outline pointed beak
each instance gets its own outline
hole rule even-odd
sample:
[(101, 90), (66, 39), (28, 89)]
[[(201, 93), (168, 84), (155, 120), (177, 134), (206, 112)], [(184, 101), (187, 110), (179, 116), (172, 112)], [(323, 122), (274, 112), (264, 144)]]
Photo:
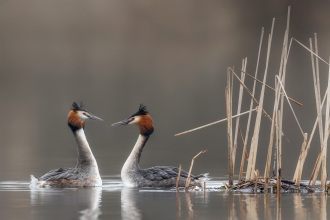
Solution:
[(132, 120), (133, 119), (128, 118), (130, 119), (126, 119), (112, 124), (111, 126), (116, 126), (125, 125), (129, 124)]
[(102, 119), (98, 117), (91, 114), (87, 117), (92, 120), (96, 120), (103, 121)]

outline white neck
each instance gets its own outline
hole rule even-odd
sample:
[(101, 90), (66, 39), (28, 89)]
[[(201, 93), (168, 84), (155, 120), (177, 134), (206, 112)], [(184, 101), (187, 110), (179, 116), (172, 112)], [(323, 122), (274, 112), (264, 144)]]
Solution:
[(76, 167), (79, 168), (90, 171), (90, 172), (94, 172), (99, 175), (99, 172), (97, 163), (90, 148), (88, 143), (83, 129), (82, 128), (73, 132), (77, 143), (78, 145), (78, 162)]
[(121, 176), (124, 183), (124, 184), (129, 185), (131, 184), (129, 184), (132, 174), (140, 169), (139, 164), (139, 162), (143, 148), (149, 137), (150, 136), (144, 136), (140, 134), (134, 147), (121, 170)]

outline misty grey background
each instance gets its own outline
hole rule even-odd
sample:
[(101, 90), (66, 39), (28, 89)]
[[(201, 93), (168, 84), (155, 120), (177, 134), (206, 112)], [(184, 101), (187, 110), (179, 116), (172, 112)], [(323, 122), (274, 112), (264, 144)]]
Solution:
[[(102, 118), (104, 122), (88, 121), (84, 129), (103, 176), (119, 174), (122, 166), (136, 141), (138, 130), (134, 126), (111, 127), (112, 123), (119, 121), (136, 112), (140, 103), (146, 104), (154, 121), (155, 131), (144, 149), (141, 161), (142, 168), (159, 165), (183, 166), (187, 171), (192, 157), (203, 149), (209, 150), (195, 161), (193, 173), (209, 172), (211, 176), (227, 176), (227, 147), (226, 122), (175, 138), (176, 133), (209, 123), (226, 117), (224, 93), (226, 82), (226, 68), (233, 65), (240, 66), (243, 58), (248, 57), (247, 71), (254, 74), (261, 27), (265, 27), (264, 47), (258, 75), (261, 80), (265, 62), (267, 36), (270, 32), (272, 18), (276, 17), (267, 83), (273, 87), (275, 76), (278, 72), (288, 4), (292, 6), (289, 38), (294, 37), (308, 46), (308, 38), (318, 33), (320, 56), (328, 60), (329, 54), (330, 1), (199, 1), (195, 0), (183, 1), (121, 1), (117, 0), (107, 1), (100, 0), (92, 1), (11, 1), (1, 0), (0, 5), (0, 113), (1, 117), (0, 132), (0, 181), (17, 180), (28, 181), (30, 173), (39, 176), (54, 168), (75, 166), (77, 153), (74, 138), (66, 123), (67, 114), (73, 101), (82, 101), (90, 112)], [(289, 57), (286, 83), (289, 96), (303, 103), (304, 107), (293, 106), (305, 132), (310, 133), (316, 116), (310, 57), (310, 53), (294, 42)], [(284, 117), (284, 132), (291, 142), (283, 145), (283, 174), (285, 178), (292, 178), (302, 141), (302, 137), (286, 102)], [(269, 133), (270, 122), (263, 116), (258, 152), (257, 167), (263, 175)], [(303, 177), (308, 179), (320, 148), (317, 132), (303, 171)], [(326, 87), (328, 67), (320, 62), (322, 95)], [(265, 108), (271, 115), (274, 93), (267, 89)], [(248, 109), (250, 100), (245, 92), (242, 112)], [(239, 140), (236, 161), (240, 161), (242, 146)], [(241, 124), (244, 133), (246, 117), (242, 117)], [(252, 80), (246, 79), (248, 85), (252, 86)], [(257, 98), (260, 91), (260, 85), (257, 89)], [(237, 103), (233, 103), (235, 112)], [(239, 166), (236, 162), (236, 174)]]

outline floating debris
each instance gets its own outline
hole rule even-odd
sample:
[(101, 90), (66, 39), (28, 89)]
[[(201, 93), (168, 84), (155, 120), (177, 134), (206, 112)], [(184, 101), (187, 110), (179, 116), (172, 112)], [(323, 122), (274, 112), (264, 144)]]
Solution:
[[(258, 181), (253, 181), (249, 180), (247, 181), (243, 180), (237, 184), (232, 186), (228, 186), (228, 185), (220, 187), (220, 189), (240, 192), (253, 193), (265, 193), (265, 186), (266, 184), (263, 178), (259, 178)], [(316, 186), (312, 186), (305, 184), (301, 183), (297, 186), (294, 181), (282, 179), (281, 182), (280, 186), (281, 190), (281, 193), (307, 193), (323, 192), (325, 191), (321, 188)], [(270, 193), (277, 193), (277, 179), (276, 177), (272, 177), (269, 182), (268, 185), (267, 192)]]

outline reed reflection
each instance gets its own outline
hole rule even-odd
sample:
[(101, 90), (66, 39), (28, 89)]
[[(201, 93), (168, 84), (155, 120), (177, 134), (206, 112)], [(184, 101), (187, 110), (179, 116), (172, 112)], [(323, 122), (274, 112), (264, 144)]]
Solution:
[(276, 218), (277, 220), (281, 220), (282, 215), (281, 206), (282, 205), (281, 202), (281, 194), (278, 189), (277, 194), (277, 201), (276, 205), (277, 203), (277, 207), (276, 211), (277, 209)]
[[(30, 202), (33, 207), (39, 207), (37, 206), (47, 207), (51, 207), (51, 209), (44, 209), (43, 212), (45, 216), (50, 216), (54, 214), (54, 209), (61, 210), (57, 219), (61, 219), (61, 217), (74, 219), (78, 218), (82, 220), (96, 220), (102, 213), (100, 209), (101, 204), (102, 192), (102, 187), (96, 187), (92, 188), (66, 189), (46, 189), (30, 190)], [(72, 213), (73, 216), (61, 216), (61, 213)], [(37, 218), (37, 214), (40, 218), (40, 213), (35, 213)], [(77, 211), (76, 212), (72, 212), (72, 209)], [(33, 217), (33, 211), (32, 214)]]
[(190, 194), (190, 192), (189, 191), (185, 191), (185, 197), (188, 211), (188, 215), (189, 219), (192, 219), (194, 215), (193, 205), (191, 201)]
[[(228, 209), (228, 219), (265, 219), (270, 220), (274, 219), (278, 220), (285, 219), (294, 219), (298, 220), (305, 219), (327, 219), (327, 195), (323, 193), (299, 194), (301, 193), (291, 194), (287, 194), (283, 193), (279, 195), (275, 194), (240, 194), (231, 192), (223, 193), (223, 199)], [(290, 206), (290, 212), (286, 211)]]
[(302, 198), (301, 194), (294, 194), (293, 196), (293, 200), (295, 209), (294, 210), (296, 218), (301, 219), (303, 219), (306, 215), (307, 217), (307, 215), (306, 211), (308, 210), (303, 209), (303, 205)]
[[(320, 215), (320, 219), (327, 219), (327, 211), (326, 206), (327, 202), (327, 198), (326, 194), (322, 193), (321, 197), (320, 198), (320, 212), (319, 210)], [(317, 197), (313, 197), (314, 199)]]
[[(238, 194), (231, 192), (227, 192), (222, 196), (226, 197), (226, 201), (228, 201), (228, 219), (266, 219), (270, 220), (272, 219), (270, 215), (269, 204), (269, 200), (263, 197), (262, 195), (258, 194), (244, 194), (242, 193)], [(264, 215), (262, 214), (263, 209), (262, 208), (259, 204), (264, 198), (264, 204), (265, 210)]]
[(265, 211), (264, 216), (265, 219), (272, 220), (273, 218), (271, 214), (271, 210), (270, 197), (268, 193), (265, 193), (263, 197), (264, 197), (264, 207)]
[(181, 218), (181, 202), (180, 193), (178, 189), (176, 191), (176, 201), (178, 209), (177, 213), (177, 217)]

